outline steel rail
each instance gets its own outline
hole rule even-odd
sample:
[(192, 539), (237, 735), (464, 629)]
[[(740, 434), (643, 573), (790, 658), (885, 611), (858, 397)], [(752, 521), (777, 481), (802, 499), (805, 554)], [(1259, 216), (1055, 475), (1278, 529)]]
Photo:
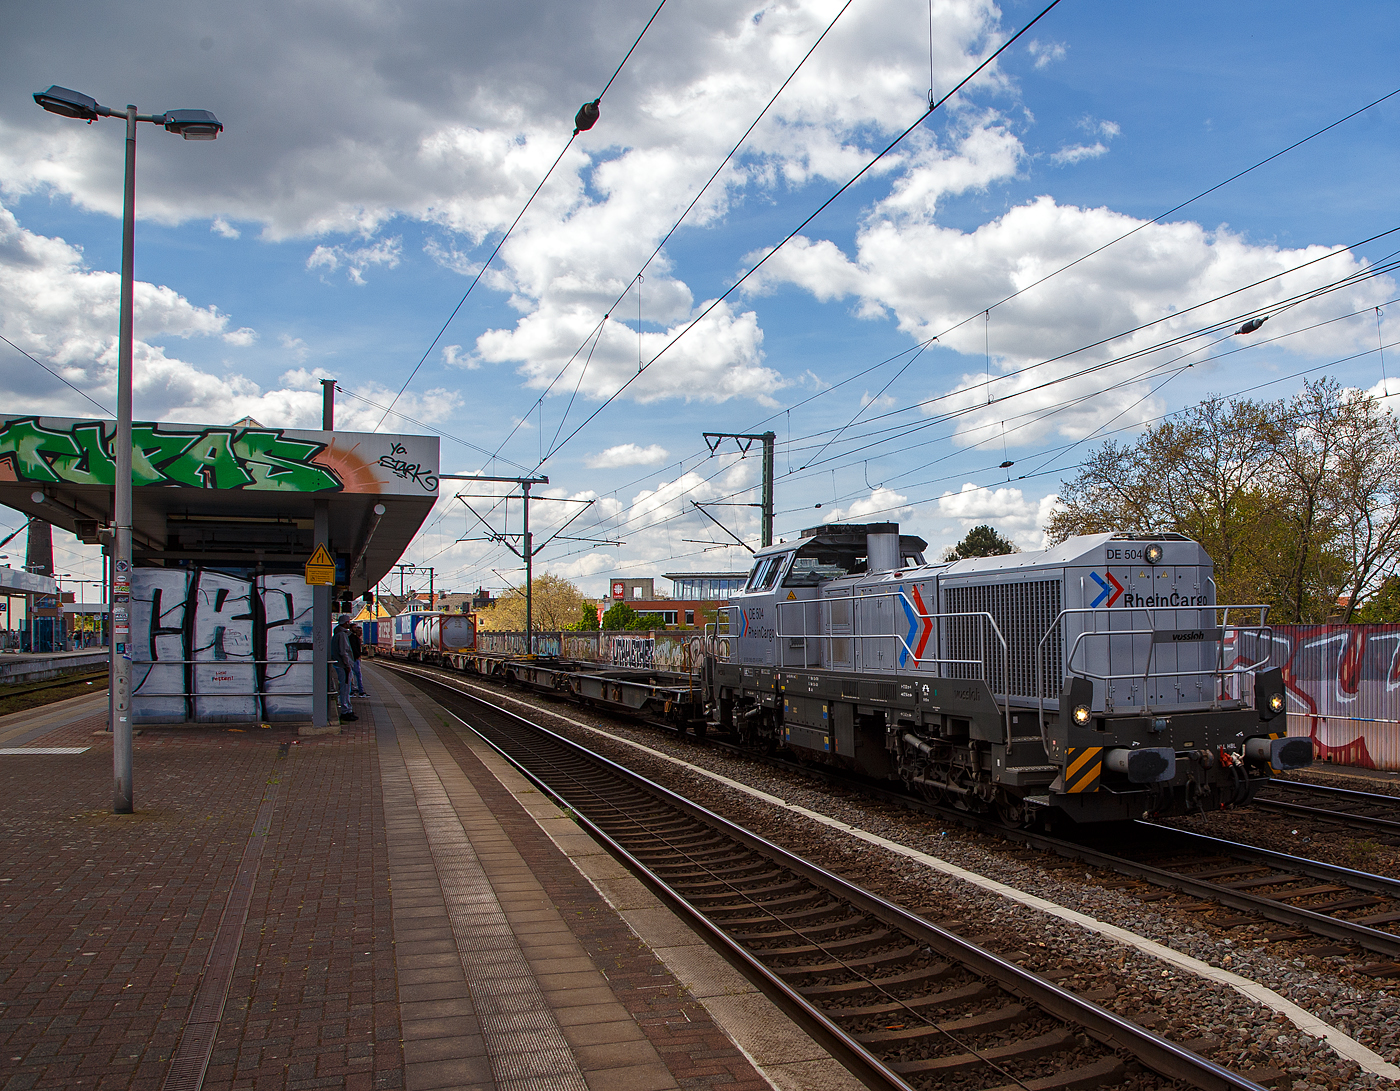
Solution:
[[(1211, 1091), (1259, 1091), (1253, 1082), (1106, 1009), (1017, 966), (792, 853), (636, 773), (479, 696), (448, 683), (438, 672), (393, 665), (391, 669), (428, 681), (540, 735), (752, 849), (960, 965), (1065, 1022), (1076, 1025), (1101, 1044), (1130, 1054), (1154, 1072)], [(551, 785), (482, 732), (480, 736), (533, 783), (570, 810), (576, 820), (656, 892), (692, 922), (700, 933), (764, 992), (871, 1087), (909, 1087), (905, 1081), (703, 915), (688, 900), (583, 813), (557, 785)], [(469, 729), (473, 726), (445, 709)]]
[[(943, 806), (830, 769), (799, 765), (709, 738), (705, 745), (718, 746), (765, 764), (963, 825), (980, 833), (1005, 839), (1204, 900), (1210, 901), (1278, 923), (1400, 960), (1400, 935), (1260, 895), (1251, 894), (1181, 872), (1136, 861), (1082, 843), (1025, 829), (1006, 826), (980, 815)], [(1151, 823), (1139, 822), (1161, 837), (1175, 837), (1202, 847), (1322, 880), (1400, 899), (1400, 882), (1364, 872)]]
[[(1325, 820), (1360, 829), (1367, 829), (1400, 834), (1400, 820), (1377, 815), (1340, 810), (1256, 794), (1250, 804), (1261, 809)], [(1306, 782), (1270, 778), (1260, 791), (1273, 790), (1311, 795), (1364, 806), (1383, 807), (1400, 814), (1400, 797), (1313, 784)]]

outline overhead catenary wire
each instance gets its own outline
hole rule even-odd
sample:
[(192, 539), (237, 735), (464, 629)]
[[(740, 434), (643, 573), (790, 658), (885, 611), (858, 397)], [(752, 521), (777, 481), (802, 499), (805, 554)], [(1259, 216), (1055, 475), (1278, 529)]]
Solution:
[[(1309, 332), (1323, 325), (1352, 318), (1371, 310), (1371, 307), (1359, 310), (1353, 311), (1348, 314), (1331, 318), (1281, 334), (1276, 337), (1253, 342), (1211, 358), (1216, 359), (1239, 352), (1261, 348), (1268, 344), (1283, 340)], [(1187, 364), (1183, 366), (1173, 368), (1163, 383), (1151, 388), (1148, 392), (1126, 408), (1118, 412), (1115, 416), (1088, 436), (1082, 437), (1072, 443), (1058, 447), (1050, 448), (1048, 452), (1041, 452), (1054, 457), (1062, 457), (1063, 453), (1089, 440), (1095, 434), (1104, 430), (1106, 425), (1117, 419), (1158, 390), (1164, 385), (1195, 364)], [(617, 532), (618, 528), (634, 525), (640, 522), (647, 523), (637, 529), (643, 531), (667, 524), (684, 515), (684, 512), (679, 512), (668, 515), (651, 518), (649, 523), (647, 518), (655, 514), (650, 512), (644, 512), (639, 515), (627, 520), (620, 524), (613, 520), (600, 520), (592, 526), (595, 530), (606, 526), (608, 532)], [(1127, 380), (1129, 382), (1134, 382), (1149, 375), (1160, 372), (1174, 363), (1203, 351), (1206, 351), (1218, 344), (1229, 340), (1231, 335), (1227, 333), (1209, 344), (1194, 348), (1172, 360), (1160, 362), (1152, 365), (1145, 371)], [(1026, 426), (1051, 417), (1068, 406), (1079, 404), (1096, 396), (1095, 391), (1056, 405), (1038, 410), (1032, 410), (1022, 416), (1030, 418)], [(1232, 325), (1237, 319), (1233, 318), (1220, 322), (1214, 323), (1202, 331), (1197, 331), (1196, 336), (1207, 334), (1213, 331), (1217, 331), (1223, 326)], [(710, 501), (711, 503), (722, 502), (733, 497), (742, 495), (746, 492), (751, 492), (757, 485), (750, 485), (736, 492), (723, 495)], [(1019, 475), (1016, 480), (1026, 480), (1043, 476), (1040, 472), (1036, 471), (1031, 473)], [(928, 463), (921, 467), (915, 467), (900, 474), (896, 477), (906, 477), (933, 463)], [(833, 498), (836, 503), (855, 498), (862, 494), (856, 493), (846, 497), (837, 496)], [(725, 470), (728, 466), (720, 466), (707, 480), (711, 480)], [(589, 552), (585, 551), (572, 551), (562, 554), (560, 558), (575, 555), (579, 552)], [(1158, 346), (1135, 355), (1143, 355), (1160, 347)], [(933, 482), (951, 480), (951, 478), (934, 478)], [(996, 428), (996, 422), (992, 422), (983, 428)], [(932, 482), (917, 482), (913, 487), (918, 487)], [(971, 407), (972, 410), (978, 410), (985, 407), (979, 405)], [(677, 495), (677, 499), (683, 497), (690, 489)], [(1142, 422), (1134, 422), (1130, 427), (1139, 427)], [(1348, 277), (1337, 283), (1344, 283), (1354, 278)], [(943, 418), (944, 420), (951, 419), (955, 414), (950, 414)], [(1183, 338), (1174, 338), (1173, 341), (1179, 343)], [(481, 567), (484, 562), (478, 562), (474, 567)], [(933, 461), (942, 461), (945, 459), (941, 458)], [(1336, 363), (1345, 362), (1345, 358)], [(1313, 289), (1314, 294), (1320, 289)], [(879, 510), (896, 510), (892, 508)], [(902, 488), (908, 488), (908, 485), (903, 485)], [(787, 509), (790, 510), (807, 510), (803, 509)], [(1385, 305), (1389, 305), (1390, 301), (1386, 301)], [(1011, 395), (1007, 397), (1013, 397), (1018, 395)], [(1026, 393), (1026, 390), (1018, 393)], [(904, 506), (902, 504), (895, 507)]]
[[(1045, 275), (1019, 288), (986, 307), (976, 310), (921, 343), (926, 345), (959, 329), (982, 314), (1006, 304), (1052, 279), (1226, 186), (1400, 94), (1398, 87), (1258, 161), (1197, 193), (1103, 244), (1058, 267)], [(889, 362), (891, 358), (887, 358), (793, 404), (788, 409), (799, 408), (859, 379)], [(749, 430), (755, 430), (777, 417), (776, 412), (757, 421)]]
[(115, 417), (115, 413), (109, 408), (98, 402), (81, 389), (5, 336), (0, 335), (0, 340), (63, 383), (107, 415)]
[[(848, 0), (841, 7), (741, 135), (664, 235), (627, 285), (611, 304), (595, 329), (600, 329), (630, 290), (633, 283), (637, 283), (671, 238), (689, 216), (704, 195), (745, 143), (754, 130), (854, 1)], [(591, 331), (580, 346), (540, 394), (537, 403), (542, 403), (565, 373), (582, 348), (593, 335)], [(502, 449), (515, 433), (518, 423), (501, 442), (497, 449)], [(560, 424), (560, 430), (567, 417), (567, 410)], [(639, 372), (643, 370), (639, 356)], [(640, 344), (640, 321), (639, 317), (639, 348)]]
[(891, 151), (920, 126), (934, 112), (956, 94), (1058, 4), (1062, 0), (1052, 0), (1037, 15), (993, 52), (936, 102), (932, 102), (921, 117), (903, 130), (848, 180), (825, 200), (718, 297), (705, 306), (699, 315), (687, 323), (634, 375), (630, 377), (556, 446), (555, 451), (563, 447), (586, 427), (643, 374), (710, 314), (821, 213), (864, 176)]
[[(401, 397), (442, 337), (471, 293), (529, 208), (581, 131), (576, 127), (517, 215), (481, 266), (456, 305), (412, 370), (374, 430), (378, 431), (389, 412)], [(611, 76), (597, 98), (581, 110), (579, 117), (585, 117), (584, 112), (591, 104), (592, 116), (596, 119), (601, 101), (664, 6), (666, 0), (660, 0), (656, 8)]]
[[(1358, 109), (1261, 160), (1206, 189), (1185, 201), (1181, 202), (1150, 220), (1138, 225), (1133, 229), (1050, 273), (1031, 284), (1026, 285), (988, 307), (973, 313), (980, 314), (1005, 303), (1064, 271), (1074, 266), (1156, 222), (1161, 220), (1209, 194), (1310, 141), (1392, 97), (1396, 94), (1400, 94), (1400, 88)], [(789, 412), (794, 408), (799, 408), (859, 379), (862, 374), (866, 374), (872, 369), (864, 369), (845, 378), (794, 403), (786, 409), (778, 412)], [(906, 353), (920, 351), (933, 342), (931, 338), (917, 346), (913, 346), (882, 361), (873, 367), (878, 367), (898, 359)], [(634, 480), (631, 484), (640, 483), (645, 477)], [(703, 456), (698, 451), (696, 456)], [(773, 419), (769, 417), (765, 421)]]

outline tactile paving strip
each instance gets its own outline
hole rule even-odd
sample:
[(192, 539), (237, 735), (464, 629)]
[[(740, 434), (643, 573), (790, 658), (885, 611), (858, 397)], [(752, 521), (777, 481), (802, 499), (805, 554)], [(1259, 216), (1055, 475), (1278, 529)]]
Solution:
[(429, 750), (439, 754), (446, 770), (456, 767), (420, 715), (405, 702), (402, 706), (416, 732), (399, 731), (400, 752), (405, 763), (443, 893), (445, 905), (497, 1084), (504, 1091), (586, 1091), (587, 1083), (552, 1013), (447, 793)]

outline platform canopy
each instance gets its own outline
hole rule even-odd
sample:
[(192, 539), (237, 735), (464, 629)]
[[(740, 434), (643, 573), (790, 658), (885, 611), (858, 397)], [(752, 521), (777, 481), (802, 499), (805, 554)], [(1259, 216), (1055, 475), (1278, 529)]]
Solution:
[[(300, 571), (312, 552), (316, 502), (325, 500), (329, 518), (329, 547), (337, 562), (337, 583), (357, 593), (376, 584), (395, 564), (428, 515), (438, 495), (439, 445), (438, 437), (275, 428), (247, 419), (231, 426), (140, 422), (133, 423), (133, 560), (138, 567), (196, 565), (250, 574)], [(115, 421), (0, 415), (0, 503), (73, 532), (86, 542), (98, 542), (101, 527), (112, 523)]]

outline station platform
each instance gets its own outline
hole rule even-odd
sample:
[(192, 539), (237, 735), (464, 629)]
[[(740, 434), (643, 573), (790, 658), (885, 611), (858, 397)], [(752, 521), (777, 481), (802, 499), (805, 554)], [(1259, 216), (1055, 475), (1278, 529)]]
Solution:
[(0, 653), (0, 685), (44, 680), (59, 677), (66, 674), (98, 669), (108, 665), (110, 658), (109, 651), (104, 646), (78, 651), (40, 653), (8, 652)]
[(858, 1084), (545, 797), (429, 698), (389, 672), (365, 663), (371, 699), (354, 701), (359, 718), (336, 736), (297, 737), (294, 727), (144, 727), (134, 742), (135, 815), (111, 814), (112, 768), (104, 696), (82, 697), (0, 720), (0, 1087), (519, 1089), (826, 1089), (852, 1091)]

